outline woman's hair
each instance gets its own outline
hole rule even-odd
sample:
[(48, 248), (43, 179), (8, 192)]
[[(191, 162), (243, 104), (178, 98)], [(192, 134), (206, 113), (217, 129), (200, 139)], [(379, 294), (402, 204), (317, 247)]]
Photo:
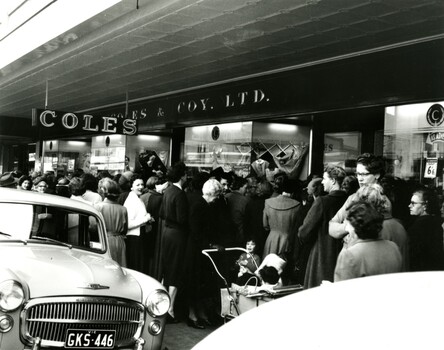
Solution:
[(81, 179), (78, 177), (74, 177), (70, 180), (69, 185), (69, 189), (72, 195), (76, 196), (80, 196), (84, 194), (86, 190), (85, 189), (82, 185)]
[(30, 183), (31, 185), (32, 183), (32, 178), (30, 176), (22, 175), (19, 179), (18, 184), (21, 186), (22, 185), (24, 181), (28, 180)]
[(346, 172), (345, 171), (342, 167), (336, 166), (327, 166), (324, 170), (325, 174), (326, 172), (330, 178), (336, 180), (336, 181), (340, 187), (341, 186), (346, 176)]
[(347, 195), (350, 195), (356, 192), (359, 188), (359, 183), (356, 177), (352, 175), (349, 175), (345, 177), (342, 183), (342, 188), (345, 192), (346, 190)]
[(369, 203), (382, 215), (391, 214), (391, 204), (387, 197), (383, 193), (383, 187), (378, 184), (370, 184), (361, 187), (357, 190), (356, 195), (354, 202), (365, 202)]
[(280, 277), (278, 272), (276, 268), (271, 266), (263, 266), (258, 272), (263, 281), (270, 284), (276, 284), (279, 280)]
[(282, 182), (282, 188), (281, 186), (282, 192), (284, 192), (293, 195), (296, 191), (296, 185), (295, 181), (292, 180), (287, 177), (285, 177)]
[(353, 204), (348, 208), (347, 215), (347, 219), (351, 225), (354, 229), (357, 236), (361, 239), (377, 239), (382, 228), (383, 217), (372, 205), (367, 202), (360, 201)]
[(215, 197), (218, 197), (222, 192), (222, 186), (218, 180), (214, 179), (209, 179), (203, 184), (202, 191), (203, 195)]
[(116, 201), (120, 195), (120, 188), (118, 184), (113, 180), (109, 178), (104, 178), (99, 181), (98, 187), (99, 185), (99, 192), (102, 196), (111, 200)]
[(369, 153), (364, 153), (357, 157), (357, 164), (361, 164), (366, 167), (367, 171), (372, 174), (380, 174), (381, 179), (384, 176), (385, 172), (385, 162), (383, 157), (374, 155)]
[(435, 191), (432, 189), (425, 187), (424, 187), (416, 190), (415, 190), (413, 194), (415, 195), (415, 194), (421, 197), (423, 202), (424, 202), (425, 208), (427, 214), (432, 215), (440, 216), (440, 212), (439, 199)]
[(273, 188), (270, 182), (264, 179), (260, 181), (257, 186), (257, 196), (260, 198), (269, 198), (271, 195), (273, 191)]
[(82, 185), (85, 189), (93, 192), (97, 192), (98, 188), (98, 181), (96, 177), (92, 174), (90, 173), (84, 173), (81, 177)]
[(159, 177), (155, 176), (150, 176), (146, 182), (146, 189), (150, 190), (154, 190), (156, 186), (159, 182)]

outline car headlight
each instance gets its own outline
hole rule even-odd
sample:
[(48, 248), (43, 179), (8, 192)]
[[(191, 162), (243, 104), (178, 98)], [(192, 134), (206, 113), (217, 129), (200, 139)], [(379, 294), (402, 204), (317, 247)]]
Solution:
[(148, 311), (151, 315), (155, 317), (162, 316), (166, 314), (170, 306), (170, 298), (167, 292), (163, 290), (155, 290), (149, 294), (146, 300), (146, 306)]
[(7, 312), (13, 311), (17, 309), (23, 303), (24, 299), (24, 291), (20, 283), (13, 280), (8, 280), (0, 283), (0, 310)]

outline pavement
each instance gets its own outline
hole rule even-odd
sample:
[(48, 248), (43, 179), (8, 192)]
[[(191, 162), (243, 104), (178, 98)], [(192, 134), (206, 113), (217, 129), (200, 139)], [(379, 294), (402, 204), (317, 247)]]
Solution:
[(162, 350), (189, 350), (201, 340), (204, 338), (217, 328), (216, 326), (207, 328), (202, 330), (200, 329), (195, 329), (187, 325), (186, 321), (184, 321), (174, 324), (167, 324), (166, 327), (162, 346)]

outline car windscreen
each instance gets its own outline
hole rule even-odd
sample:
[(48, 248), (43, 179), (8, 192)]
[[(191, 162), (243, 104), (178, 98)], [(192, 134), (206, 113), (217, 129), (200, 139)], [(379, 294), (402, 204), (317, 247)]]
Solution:
[(99, 223), (96, 217), (85, 212), (77, 211), (51, 206), (31, 204), (0, 203), (0, 243), (5, 241), (18, 240), (25, 241), (29, 243), (33, 242), (65, 245), (83, 249), (105, 251), (105, 243), (99, 229)]

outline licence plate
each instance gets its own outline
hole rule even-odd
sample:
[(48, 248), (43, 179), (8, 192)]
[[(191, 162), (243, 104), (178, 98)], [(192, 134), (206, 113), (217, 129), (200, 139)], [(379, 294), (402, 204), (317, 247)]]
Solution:
[(115, 338), (115, 330), (93, 330), (73, 329), (69, 329), (68, 328), (64, 347), (72, 349), (110, 349), (114, 348)]

